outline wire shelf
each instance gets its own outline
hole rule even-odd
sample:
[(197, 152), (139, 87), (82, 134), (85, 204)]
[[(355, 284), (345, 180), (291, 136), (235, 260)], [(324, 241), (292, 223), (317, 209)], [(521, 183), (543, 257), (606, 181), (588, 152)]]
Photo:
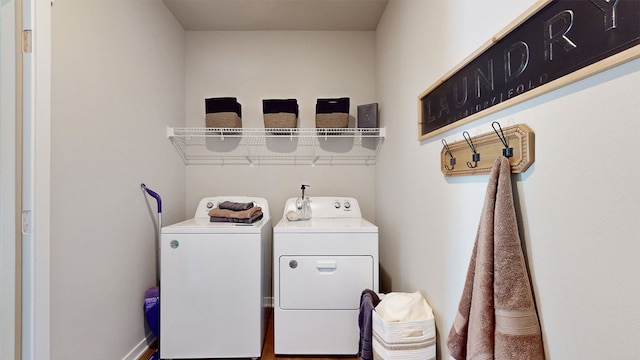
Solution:
[(208, 164), (221, 165), (244, 164), (256, 165), (265, 164), (300, 165), (374, 165), (386, 134), (385, 128), (217, 128), (167, 128), (167, 136), (170, 140), (186, 164)]

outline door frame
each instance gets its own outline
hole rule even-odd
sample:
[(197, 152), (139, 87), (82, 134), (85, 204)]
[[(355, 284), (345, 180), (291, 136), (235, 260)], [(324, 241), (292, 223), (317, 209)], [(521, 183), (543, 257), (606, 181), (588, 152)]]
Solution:
[(21, 342), (20, 351), (22, 360), (50, 360), (50, 162), (51, 84), (51, 14), (52, 0), (21, 0), (21, 34), (26, 30), (31, 30), (30, 44), (24, 45), (25, 37), (21, 35), (22, 41), (22, 117), (21, 206), (20, 217), (22, 240), (21, 247)]

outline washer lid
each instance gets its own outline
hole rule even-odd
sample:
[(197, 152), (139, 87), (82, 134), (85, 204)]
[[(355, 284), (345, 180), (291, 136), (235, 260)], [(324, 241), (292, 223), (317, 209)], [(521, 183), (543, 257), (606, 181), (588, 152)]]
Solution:
[(274, 228), (274, 233), (350, 233), (354, 232), (365, 233), (378, 233), (378, 227), (370, 222), (363, 218), (313, 218), (308, 220), (292, 221), (283, 218)]
[(231, 233), (235, 234), (244, 233), (261, 233), (263, 226), (271, 226), (271, 222), (270, 218), (264, 218), (252, 224), (221, 222), (210, 222), (209, 218), (198, 217), (183, 221), (172, 225), (166, 226), (161, 229), (162, 234), (202, 233), (205, 234), (220, 234)]

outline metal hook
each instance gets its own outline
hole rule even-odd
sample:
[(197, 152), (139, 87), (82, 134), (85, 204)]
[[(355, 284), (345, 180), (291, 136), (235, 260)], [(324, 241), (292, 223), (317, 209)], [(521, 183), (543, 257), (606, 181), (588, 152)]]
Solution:
[(470, 162), (467, 162), (467, 166), (470, 168), (476, 168), (477, 164), (480, 160), (480, 154), (476, 152), (475, 146), (473, 144), (471, 137), (467, 131), (463, 131), (463, 138), (464, 136), (465, 140), (473, 152), (472, 159), (474, 162), (474, 166), (473, 164), (472, 166)]
[(446, 152), (450, 157), (449, 164), (450, 162), (451, 168), (447, 165), (444, 166), (446, 170), (451, 171), (454, 169), (456, 163), (456, 159), (453, 156), (449, 148), (447, 143), (446, 143), (445, 139), (442, 139), (442, 142), (446, 150)]
[[(509, 147), (507, 139), (504, 135), (503, 131), (499, 123), (500, 122), (494, 121), (492, 124), (492, 128), (493, 128), (496, 134), (504, 146), (503, 152), (503, 156), (509, 158), (513, 156), (513, 148)], [(495, 126), (497, 124), (500, 131), (500, 134), (495, 127)]]

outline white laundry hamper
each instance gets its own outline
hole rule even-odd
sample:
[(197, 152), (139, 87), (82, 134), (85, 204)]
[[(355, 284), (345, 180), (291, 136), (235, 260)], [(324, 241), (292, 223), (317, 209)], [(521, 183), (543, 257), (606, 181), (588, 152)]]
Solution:
[[(424, 306), (424, 310), (431, 314), (428, 319), (397, 321), (387, 321), (381, 317), (377, 311), (373, 309), (372, 318), (372, 347), (374, 360), (436, 360), (436, 338), (435, 323), (432, 311), (425, 300), (420, 296), (422, 303), (418, 306)], [(409, 294), (417, 296), (419, 293)]]

